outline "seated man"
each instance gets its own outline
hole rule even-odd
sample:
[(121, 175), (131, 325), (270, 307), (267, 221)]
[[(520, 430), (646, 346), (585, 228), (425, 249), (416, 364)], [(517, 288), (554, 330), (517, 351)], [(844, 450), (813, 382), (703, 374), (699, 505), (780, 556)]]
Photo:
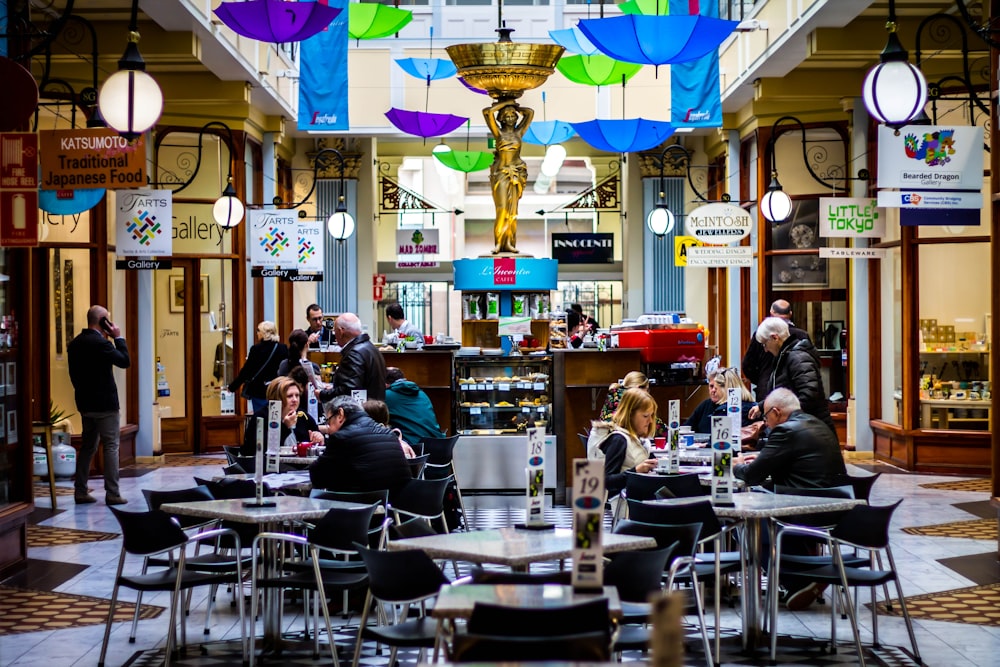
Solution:
[(329, 432), (326, 441), (326, 450), (309, 468), (311, 484), (314, 488), (338, 491), (363, 491), (388, 489), (390, 502), (403, 486), (412, 479), (411, 470), (397, 437), (391, 430), (374, 422), (351, 396), (337, 396), (324, 404)]
[(420, 443), (426, 438), (440, 438), (445, 437), (438, 424), (432, 403), (427, 395), (419, 386), (405, 378), (403, 371), (395, 367), (390, 367), (386, 369), (386, 396), (385, 401), (389, 411), (389, 425), (402, 433), (403, 439), (412, 444)]

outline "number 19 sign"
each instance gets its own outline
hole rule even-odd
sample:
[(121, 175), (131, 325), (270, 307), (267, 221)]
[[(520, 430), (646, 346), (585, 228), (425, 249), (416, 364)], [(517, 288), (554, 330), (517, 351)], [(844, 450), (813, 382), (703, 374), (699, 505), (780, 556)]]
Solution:
[(603, 559), (602, 536), (605, 496), (604, 461), (592, 461), (585, 459), (574, 459), (573, 464), (573, 546), (572, 555), (573, 561), (572, 584), (575, 590), (586, 590), (601, 589), (603, 582)]

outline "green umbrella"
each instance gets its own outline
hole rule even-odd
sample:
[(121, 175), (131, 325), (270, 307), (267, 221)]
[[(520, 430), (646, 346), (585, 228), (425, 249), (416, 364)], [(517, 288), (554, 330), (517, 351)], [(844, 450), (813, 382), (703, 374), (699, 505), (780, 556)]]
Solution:
[(642, 69), (642, 65), (618, 61), (602, 54), (594, 55), (581, 55), (565, 56), (560, 59), (557, 65), (558, 71), (571, 81), (582, 84), (596, 86), (622, 83), (623, 76), (627, 81)]
[(411, 11), (374, 3), (364, 3), (350, 2), (348, 6), (349, 15), (348, 20), (348, 32), (350, 37), (357, 40), (364, 39), (374, 39), (391, 35), (397, 32), (411, 21), (413, 16)]
[(669, 0), (628, 0), (618, 5), (623, 14), (656, 15), (669, 15)]
[(443, 164), (451, 169), (467, 173), (481, 170), (489, 168), (494, 160), (494, 156), (493, 152), (487, 151), (461, 151), (452, 150), (448, 151), (433, 152), (434, 157)]

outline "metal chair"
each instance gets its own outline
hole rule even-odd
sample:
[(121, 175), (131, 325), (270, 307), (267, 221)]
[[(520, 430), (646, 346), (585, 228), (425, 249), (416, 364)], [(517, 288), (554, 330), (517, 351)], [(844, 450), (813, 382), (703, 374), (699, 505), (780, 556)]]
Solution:
[[(167, 514), (159, 510), (143, 512), (129, 512), (113, 507), (109, 508), (121, 527), (122, 545), (98, 665), (103, 667), (119, 592), (122, 586), (141, 592), (170, 592), (170, 617), (165, 654), (165, 665), (169, 667), (176, 644), (176, 626), (178, 619), (178, 609), (181, 605), (181, 592), (199, 586), (212, 586), (231, 583), (235, 585), (242, 581), (243, 573), (241, 561), (235, 558), (232, 570), (212, 572), (195, 571), (187, 567), (187, 547), (215, 539), (225, 535), (239, 545), (239, 538), (233, 531), (225, 529), (208, 530), (190, 536)], [(145, 562), (147, 557), (175, 553), (171, 565), (150, 573), (146, 572)], [(136, 575), (123, 575), (127, 556), (143, 557), (143, 571)], [(247, 661), (248, 645), (243, 606), (239, 604), (241, 639), (244, 661)], [(181, 645), (186, 644), (186, 625), (181, 615)]]
[[(667, 564), (679, 543), (675, 542), (666, 548), (644, 551), (630, 551), (613, 554), (610, 561), (604, 568), (604, 585), (616, 587), (621, 603), (647, 604), (651, 596), (661, 591), (663, 586), (662, 578)], [(612, 649), (619, 652), (625, 650), (646, 650), (649, 646), (649, 631), (645, 624), (648, 620), (648, 616), (635, 624), (620, 624)]]
[(401, 516), (425, 519), (432, 523), (436, 520), (440, 520), (442, 527), (441, 532), (448, 533), (449, 529), (447, 522), (444, 517), (444, 498), (453, 477), (451, 475), (438, 479), (415, 479), (407, 482), (397, 494), (391, 507), (396, 525), (402, 524)]
[(407, 460), (411, 470), (411, 474), (414, 479), (421, 478), (430, 455), (428, 454), (421, 454)]
[(424, 453), (429, 455), (423, 471), (423, 478), (429, 480), (436, 480), (451, 476), (453, 480), (455, 499), (461, 514), (460, 522), (456, 523), (456, 528), (462, 525), (468, 530), (469, 526), (457, 470), (454, 461), (454, 449), (460, 436), (456, 435), (451, 437), (441, 438), (426, 438), (422, 441)]

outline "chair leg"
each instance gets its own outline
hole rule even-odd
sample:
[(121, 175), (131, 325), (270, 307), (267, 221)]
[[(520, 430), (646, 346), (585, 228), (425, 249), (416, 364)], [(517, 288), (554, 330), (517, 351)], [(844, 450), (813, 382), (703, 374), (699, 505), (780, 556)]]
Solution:
[(714, 583), (715, 583), (714, 598), (715, 628), (714, 655), (714, 665), (721, 665), (721, 586), (720, 559), (721, 541), (716, 540)]
[(312, 558), (317, 588), (316, 595), (319, 599), (319, 601), (323, 614), (330, 644), (332, 658), (334, 667), (339, 667), (339, 663), (329, 611), (319, 563), (319, 557), (316, 549), (312, 546)]
[(363, 632), (367, 624), (371, 609), (373, 605), (373, 597), (370, 589), (366, 596), (364, 607), (358, 628), (355, 649), (352, 662), (352, 667), (358, 667), (363, 640)]
[[(894, 584), (897, 593), (898, 599), (913, 649), (914, 656), (917, 662), (921, 663), (920, 655), (914, 630), (911, 618), (907, 610), (900, 581), (897, 574), (894, 578)], [(893, 573), (899, 572), (896, 568), (893, 555), (887, 544), (886, 549), (886, 554), (890, 568)]]
[(109, 610), (98, 664), (98, 667), (104, 667), (105, 660), (113, 618), (120, 586), (118, 582), (123, 568), (124, 560), (124, 553), (123, 551), (119, 564), (115, 579), (112, 595), (109, 606)]
[(836, 565), (839, 573), (844, 594), (847, 598), (845, 606), (847, 610), (853, 633), (855, 646), (858, 657), (858, 661), (861, 667), (865, 667), (866, 663), (858, 625), (853, 603), (851, 598), (849, 586), (843, 562), (840, 556), (839, 546), (834, 553)]
[(696, 611), (701, 631), (704, 651), (708, 667), (714, 667), (712, 648), (708, 638), (707, 629), (703, 609), (703, 598), (701, 594), (699, 584), (692, 565), (691, 570), (692, 589), (695, 599)]
[(135, 643), (138, 623), (141, 607), (143, 593), (140, 590), (137, 595), (130, 634), (129, 637), (129, 643)]

